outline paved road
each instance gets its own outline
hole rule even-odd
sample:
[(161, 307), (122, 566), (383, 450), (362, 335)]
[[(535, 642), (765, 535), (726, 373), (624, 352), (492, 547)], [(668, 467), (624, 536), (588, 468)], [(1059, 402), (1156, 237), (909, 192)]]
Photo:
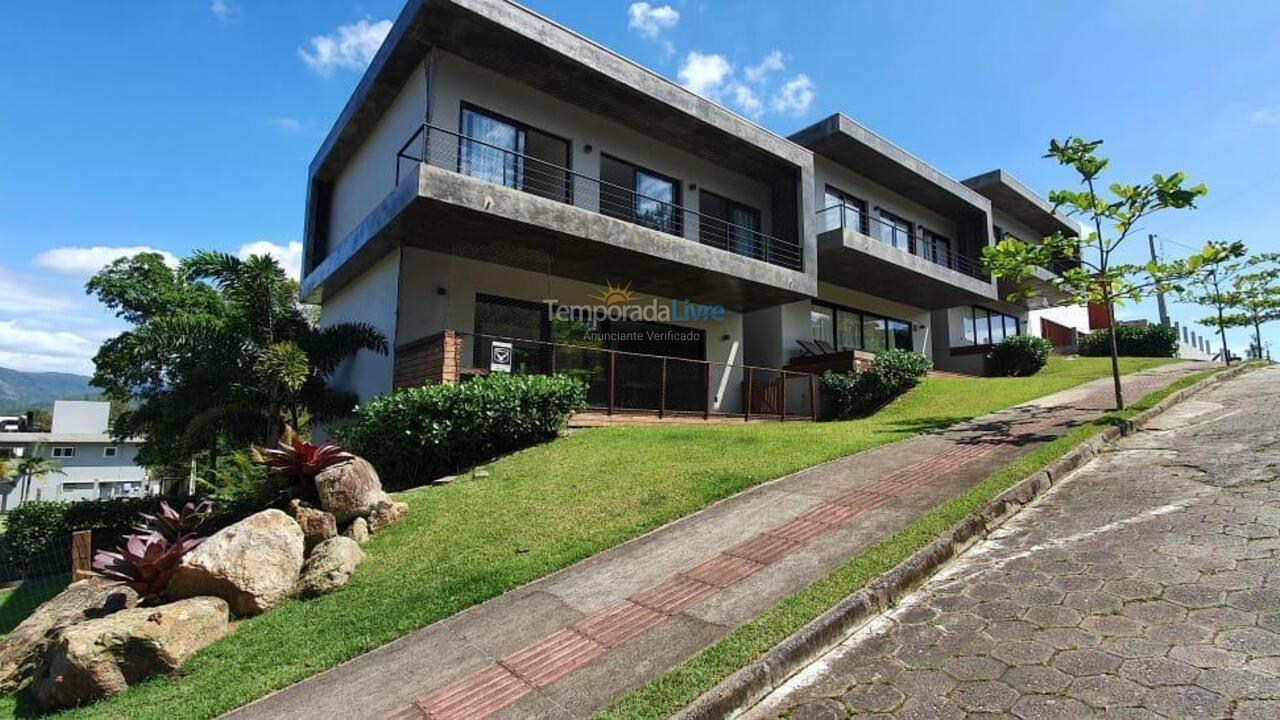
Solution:
[(895, 718), (1008, 717), (1024, 718), (1280, 718), (1280, 406), (1280, 367), (1244, 375), (1172, 410), (1145, 431), (1122, 441), (974, 548), (897, 606), (802, 672), (748, 715), (755, 718), (784, 716), (799, 720), (869, 714)]

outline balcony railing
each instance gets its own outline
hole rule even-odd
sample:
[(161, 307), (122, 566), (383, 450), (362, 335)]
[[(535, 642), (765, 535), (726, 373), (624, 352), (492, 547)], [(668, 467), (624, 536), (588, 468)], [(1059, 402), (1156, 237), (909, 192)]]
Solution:
[(989, 278), (983, 271), (980, 261), (955, 251), (946, 243), (928, 235), (912, 231), (847, 205), (835, 205), (817, 212), (819, 232), (840, 229), (849, 229), (944, 267), (984, 281)]
[(770, 236), (756, 229), (735, 224), (626, 187), (592, 177), (555, 163), (429, 124), (422, 124), (401, 148), (396, 157), (396, 183), (406, 167), (423, 163), (602, 214), (730, 252), (794, 270), (803, 270), (803, 252), (798, 242)]

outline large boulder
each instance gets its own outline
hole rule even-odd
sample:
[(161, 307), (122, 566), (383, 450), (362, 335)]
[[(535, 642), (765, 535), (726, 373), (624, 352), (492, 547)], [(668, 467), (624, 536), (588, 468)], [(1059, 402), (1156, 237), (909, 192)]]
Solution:
[(308, 553), (317, 545), (337, 535), (337, 523), (333, 514), (325, 511), (304, 506), (297, 500), (293, 500), (289, 506), (289, 514), (300, 526), (304, 535), (304, 550)]
[[(15, 692), (29, 684), (31, 675), (59, 631), (63, 628), (90, 619), (99, 618), (138, 605), (139, 595), (130, 588), (104, 578), (94, 577), (72, 583), (56, 596), (42, 604), (0, 642), (0, 692)], [(23, 592), (19, 587), (14, 593)]]
[(365, 559), (365, 555), (355, 540), (340, 535), (325, 541), (316, 546), (304, 565), (297, 586), (297, 594), (303, 597), (313, 597), (327, 593), (345, 585), (359, 564)]
[(195, 550), (185, 556), (170, 581), (165, 595), (174, 600), (208, 595), (225, 599), (235, 614), (242, 617), (256, 615), (282, 603), (291, 595), (304, 559), (304, 534), (298, 523), (280, 510), (268, 509), (222, 529), (208, 538)]
[(407, 503), (387, 499), (378, 501), (368, 519), (369, 532), (376, 533), (397, 522), (409, 512)]
[(226, 633), (228, 629), (228, 605), (223, 599), (212, 597), (197, 597), (157, 607), (135, 608), (67, 627), (61, 630), (34, 676), (32, 689), (37, 702), (46, 709), (79, 705), (124, 691), (131, 684), (155, 675), (174, 671), (197, 651)]
[(378, 475), (372, 466), (362, 458), (354, 457), (350, 460), (324, 468), (315, 478), (316, 489), (323, 509), (333, 514), (339, 524), (344, 524), (358, 517), (368, 517), (379, 502), (387, 499), (387, 495), (383, 490)]

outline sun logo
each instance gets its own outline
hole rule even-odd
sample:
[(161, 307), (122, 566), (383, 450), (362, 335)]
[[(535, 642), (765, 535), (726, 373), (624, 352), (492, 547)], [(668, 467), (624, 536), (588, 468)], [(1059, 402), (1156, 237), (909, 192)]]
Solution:
[(630, 291), (631, 283), (629, 282), (624, 286), (614, 286), (611, 281), (606, 281), (606, 288), (600, 294), (592, 296), (592, 299), (598, 300), (605, 305), (610, 305), (630, 302), (640, 297)]

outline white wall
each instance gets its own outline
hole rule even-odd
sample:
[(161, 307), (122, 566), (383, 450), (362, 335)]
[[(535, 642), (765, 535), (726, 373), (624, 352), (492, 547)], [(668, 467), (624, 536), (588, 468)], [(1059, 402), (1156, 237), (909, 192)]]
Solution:
[[(772, 193), (768, 185), (667, 145), (659, 140), (538, 91), (504, 76), (437, 49), (434, 54), (432, 79), (431, 124), (457, 132), (459, 128), (461, 103), (465, 102), (516, 120), (569, 141), (572, 170), (599, 179), (601, 152), (679, 180), (682, 206), (697, 210), (699, 191), (706, 190), (751, 206), (760, 211), (762, 232), (772, 234)], [(598, 190), (589, 183), (579, 183), (575, 188), (575, 205), (598, 209)], [(684, 226), (684, 237), (698, 238), (696, 219), (689, 219)], [(590, 153), (584, 152), (587, 144), (594, 146)], [(697, 184), (697, 190), (689, 189), (690, 183)]]
[(333, 183), (328, 228), (329, 247), (334, 248), (378, 205), (395, 186), (396, 154), (425, 120), (428, 96), (425, 72), (421, 64), (410, 77), (393, 103), (389, 106), (372, 131), (352, 156)]
[[(600, 286), (556, 276), (477, 261), (415, 248), (404, 248), (400, 279), (401, 299), (397, 343), (402, 344), (449, 329), (470, 334), (475, 328), (475, 296), (481, 294), (539, 303), (549, 299), (568, 305), (595, 304), (605, 282), (618, 280), (602, 275)], [(743, 364), (743, 317), (729, 310), (723, 321), (671, 323), (705, 331), (705, 359), (728, 365)], [(713, 369), (714, 411), (738, 412), (742, 369), (719, 366)], [(470, 338), (464, 338), (463, 361), (470, 362), (472, 347)], [(645, 293), (641, 281), (631, 287), (645, 302), (654, 297)]]
[[(47, 457), (54, 447), (75, 447), (75, 457), (58, 457), (63, 469), (63, 474), (52, 473), (32, 481), (27, 497), (28, 501), (75, 501), (123, 496), (137, 496), (146, 492), (147, 476), (145, 469), (134, 464), (137, 453), (137, 445), (129, 443), (91, 442), (69, 442), (52, 439), (42, 443), (42, 451)], [(20, 481), (0, 484), (0, 511), (10, 510), (17, 506), (21, 491)], [(22, 443), (7, 443), (0, 436), (0, 447), (11, 453), (17, 447), (23, 448), (25, 454), (33, 453), (33, 445)], [(104, 448), (116, 447), (116, 456), (111, 458), (104, 457)]]
[(1088, 316), (1088, 310), (1086, 305), (1069, 305), (1029, 311), (1028, 326), (1029, 333), (1036, 336), (1042, 336), (1040, 324), (1040, 319), (1043, 318), (1063, 326), (1076, 329), (1080, 333), (1086, 333), (1090, 331)]
[(400, 261), (401, 250), (397, 249), (389, 253), (361, 275), (346, 285), (336, 294), (325, 299), (322, 306), (320, 325), (325, 326), (346, 322), (364, 322), (372, 324), (384, 333), (393, 350), (385, 356), (362, 350), (353, 358), (343, 363), (334, 374), (330, 383), (333, 388), (355, 393), (359, 402), (391, 390), (394, 361), (394, 347), (397, 334), (397, 308), (399, 293)]
[(106, 401), (87, 401), (55, 400), (50, 430), (54, 433), (106, 433), (108, 429), (110, 403)]
[[(867, 203), (869, 218), (879, 218), (877, 208), (881, 208), (895, 215), (946, 237), (953, 241), (952, 249), (957, 249), (957, 229), (954, 221), (942, 216), (922, 205), (888, 189), (821, 155), (815, 155), (815, 200), (818, 210), (822, 210), (826, 185), (830, 184), (837, 189), (855, 196)], [(868, 222), (871, 235), (878, 238), (877, 224), (873, 220)], [(823, 220), (820, 216), (818, 232), (822, 231)]]

